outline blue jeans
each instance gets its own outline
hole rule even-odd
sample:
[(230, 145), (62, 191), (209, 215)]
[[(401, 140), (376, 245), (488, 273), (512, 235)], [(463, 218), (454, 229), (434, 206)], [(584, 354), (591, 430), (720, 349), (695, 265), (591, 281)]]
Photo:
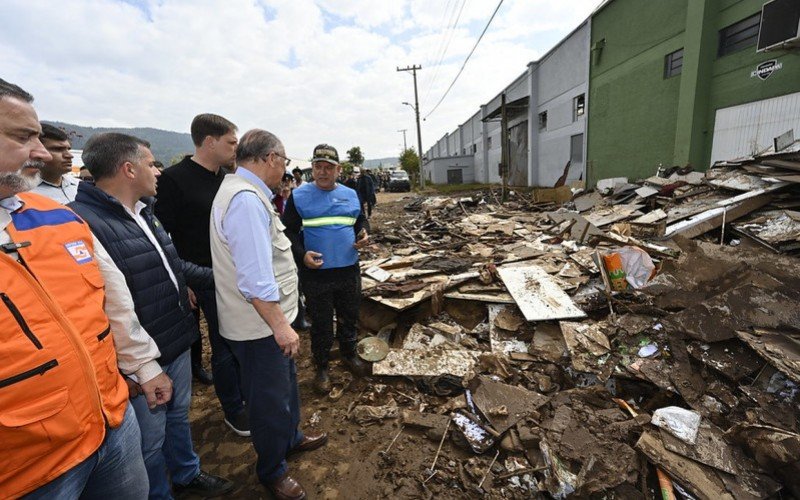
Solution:
[(145, 396), (139, 395), (131, 400), (134, 408), (142, 435), (141, 444), (142, 452), (150, 484), (149, 499), (172, 499), (169, 475), (173, 483), (183, 485), (190, 483), (200, 473), (200, 461), (193, 449), (188, 413), (191, 400), (191, 368), (190, 351), (186, 350), (171, 363), (162, 367), (173, 383), (173, 399), (165, 405), (158, 406), (152, 410), (148, 408)]
[(229, 341), (241, 369), (242, 375), (242, 385), (245, 390), (251, 430), (251, 436), (257, 455), (256, 473), (262, 484), (268, 484), (279, 478), (287, 471), (286, 456), (289, 450), (301, 442), (304, 435), (299, 431), (300, 413), (300, 406), (295, 363), (292, 359), (285, 357), (273, 336), (249, 341)]
[(215, 289), (207, 289), (195, 290), (199, 306), (202, 310), (208, 324), (209, 340), (211, 348), (211, 362), (213, 381), (216, 393), (226, 417), (232, 417), (244, 411), (243, 396), (240, 379), (239, 364), (233, 354), (229, 342), (220, 335), (219, 329)]
[(106, 436), (99, 449), (82, 462), (49, 483), (35, 490), (23, 498), (30, 500), (37, 499), (128, 500), (142, 500), (148, 497), (148, 483), (147, 474), (141, 452), (139, 427), (133, 409), (128, 404), (122, 424), (116, 429), (107, 429)]

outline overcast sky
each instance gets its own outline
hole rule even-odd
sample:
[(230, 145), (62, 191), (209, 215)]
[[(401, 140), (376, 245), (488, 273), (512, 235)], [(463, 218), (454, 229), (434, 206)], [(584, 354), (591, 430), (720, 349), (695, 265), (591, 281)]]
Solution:
[[(427, 115), (448, 87), (498, 3), (494, 0), (75, 0), (60, 2), (38, 0), (1, 0), (0, 5), (0, 76), (34, 93), (40, 118), (91, 126), (144, 126), (186, 132), (194, 115), (204, 112), (220, 113), (237, 124), (241, 132), (259, 126), (281, 137), (291, 158), (309, 158), (314, 145), (325, 141), (337, 147), (341, 155), (353, 145), (360, 145), (367, 159), (397, 155), (402, 147), (401, 129), (408, 129), (408, 144), (416, 146), (413, 109), (400, 103), (414, 101), (411, 73), (398, 73), (395, 68), (420, 63), (424, 68), (418, 73), (421, 114)], [(506, 0), (455, 86), (439, 108), (422, 125), (424, 150), (464, 121), (526, 69), (527, 62), (539, 58), (590, 14), (600, 0)]]

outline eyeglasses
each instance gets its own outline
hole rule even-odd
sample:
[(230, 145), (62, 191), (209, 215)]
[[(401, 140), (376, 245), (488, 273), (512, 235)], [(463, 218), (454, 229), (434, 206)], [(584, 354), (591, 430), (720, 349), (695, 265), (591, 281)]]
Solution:
[(285, 163), (285, 166), (288, 167), (291, 163), (291, 159), (284, 156), (274, 151), (272, 151), (272, 153), (281, 158), (284, 159)]

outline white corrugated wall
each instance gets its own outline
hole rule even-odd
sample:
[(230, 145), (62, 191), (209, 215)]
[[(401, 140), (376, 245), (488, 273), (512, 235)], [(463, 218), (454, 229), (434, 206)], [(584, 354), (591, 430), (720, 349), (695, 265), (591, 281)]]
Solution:
[(722, 160), (728, 160), (750, 156), (756, 153), (767, 151), (773, 143), (773, 138), (793, 129), (795, 138), (800, 138), (800, 92), (778, 97), (716, 110), (711, 159), (711, 163)]

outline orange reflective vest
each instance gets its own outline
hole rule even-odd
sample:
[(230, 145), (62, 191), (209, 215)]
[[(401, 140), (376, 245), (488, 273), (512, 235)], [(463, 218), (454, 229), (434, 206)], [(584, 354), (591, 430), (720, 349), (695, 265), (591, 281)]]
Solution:
[(6, 228), (14, 243), (28, 245), (18, 249), (20, 262), (0, 251), (0, 498), (21, 496), (49, 482), (80, 463), (96, 451), (104, 440), (107, 425), (114, 428), (121, 424), (127, 404), (127, 387), (119, 372), (108, 320), (103, 309), (105, 296), (102, 276), (93, 256), (92, 236), (86, 224), (68, 208), (40, 195), (26, 193), (19, 196), (24, 202), (24, 207), (12, 214), (12, 223)]

